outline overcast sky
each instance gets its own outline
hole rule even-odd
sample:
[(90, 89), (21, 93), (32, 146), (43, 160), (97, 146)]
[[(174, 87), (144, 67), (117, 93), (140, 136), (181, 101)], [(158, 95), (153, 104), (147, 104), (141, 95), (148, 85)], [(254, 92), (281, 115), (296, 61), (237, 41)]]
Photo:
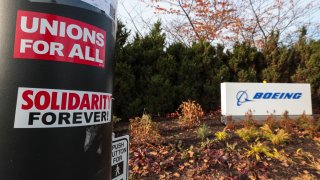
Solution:
[[(136, 32), (140, 32), (143, 34), (149, 31), (152, 25), (161, 17), (162, 22), (165, 23), (169, 21), (170, 17), (162, 15), (155, 14), (153, 9), (149, 7), (148, 8), (146, 3), (141, 2), (141, 0), (118, 0), (118, 9), (117, 13), (118, 19), (119, 19), (124, 23), (127, 28), (131, 30), (131, 35), (132, 35)], [(308, 34), (312, 36), (314, 35), (314, 38), (318, 39), (319, 37), (319, 30), (318, 28), (316, 29), (309, 29)], [(320, 13), (319, 15), (315, 15), (315, 16), (312, 21), (312, 23), (317, 22), (315, 23), (320, 24), (320, 17), (319, 19)], [(313, 0), (306, 0), (303, 2), (307, 3)], [(316, 0), (315, 2), (319, 1), (318, 3), (320, 4), (320, 0)]]
[(136, 32), (136, 28), (137, 29), (142, 33), (148, 32), (153, 23), (157, 21), (158, 19), (158, 15), (154, 14), (152, 9), (140, 0), (118, 0), (118, 6), (117, 17), (125, 24), (127, 28), (132, 30), (132, 32)]

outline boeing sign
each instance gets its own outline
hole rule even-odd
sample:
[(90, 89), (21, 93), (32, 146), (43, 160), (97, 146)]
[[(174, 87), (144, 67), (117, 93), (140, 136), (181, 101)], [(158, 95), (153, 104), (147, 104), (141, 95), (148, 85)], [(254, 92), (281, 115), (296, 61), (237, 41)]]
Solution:
[(248, 99), (248, 95), (246, 91), (239, 91), (236, 96), (237, 104), (237, 106), (240, 106), (244, 103), (252, 101), (253, 100)]
[(221, 83), (221, 101), (222, 115), (243, 116), (250, 110), (252, 111), (253, 115), (269, 115), (271, 111), (275, 115), (282, 115), (286, 111), (288, 111), (290, 115), (300, 115), (305, 112), (307, 115), (312, 114), (311, 97), (311, 91), (310, 84), (286, 83), (265, 83), (267, 84), (259, 83)]
[(302, 97), (302, 93), (300, 92), (293, 93), (291, 92), (283, 92), (281, 93), (277, 92), (271, 93), (273, 92), (267, 92), (265, 93), (259, 92), (254, 95), (253, 99), (300, 99)]
[[(252, 99), (249, 99), (249, 94), (248, 96), (247, 90), (243, 91), (238, 91), (238, 93), (236, 95), (236, 100), (237, 106), (240, 106), (245, 103), (260, 99), (269, 99), (273, 100), (280, 99), (290, 99), (294, 100), (301, 99), (302, 95), (302, 93), (300, 92), (256, 92)], [(255, 100), (252, 100), (253, 99)]]

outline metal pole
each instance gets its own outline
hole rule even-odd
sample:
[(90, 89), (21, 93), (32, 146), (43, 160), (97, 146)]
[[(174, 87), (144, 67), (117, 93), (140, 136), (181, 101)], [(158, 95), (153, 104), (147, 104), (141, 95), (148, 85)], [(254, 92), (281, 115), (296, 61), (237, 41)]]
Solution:
[[(115, 1), (102, 1), (99, 6), (79, 0), (54, 1), (38, 0), (0, 0), (0, 58), (0, 179), (7, 180), (97, 180), (104, 180), (111, 179), (111, 147), (112, 141), (111, 108), (113, 82), (115, 31), (115, 19), (109, 15), (108, 8), (113, 7)], [(110, 7), (106, 8), (102, 2), (107, 2)]]

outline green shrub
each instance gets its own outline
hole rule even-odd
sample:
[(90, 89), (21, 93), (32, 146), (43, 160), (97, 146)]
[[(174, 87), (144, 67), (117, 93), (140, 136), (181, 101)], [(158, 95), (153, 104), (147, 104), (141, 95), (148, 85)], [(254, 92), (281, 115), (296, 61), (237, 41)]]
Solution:
[(202, 126), (197, 129), (197, 137), (201, 139), (203, 141), (207, 136), (208, 138), (209, 133), (210, 133), (208, 128), (204, 123)]
[(112, 126), (114, 127), (117, 123), (121, 121), (122, 119), (114, 115), (113, 114), (112, 121)]

